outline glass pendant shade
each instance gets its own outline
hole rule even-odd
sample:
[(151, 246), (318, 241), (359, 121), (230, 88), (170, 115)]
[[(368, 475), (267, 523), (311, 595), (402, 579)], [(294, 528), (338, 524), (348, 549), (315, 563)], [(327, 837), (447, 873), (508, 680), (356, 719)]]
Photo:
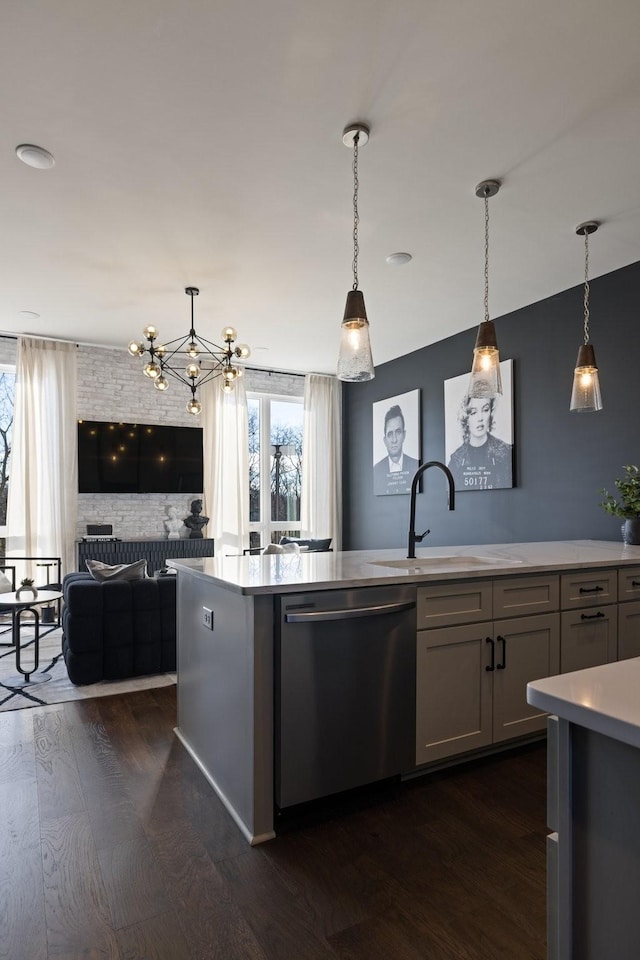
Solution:
[(603, 409), (599, 380), (599, 376), (593, 346), (589, 344), (584, 344), (579, 348), (574, 375), (570, 406), (570, 412), (597, 412)]
[(368, 321), (362, 292), (358, 290), (352, 290), (348, 292), (344, 316), (341, 326), (341, 332), (337, 370), (337, 378), (342, 381), (353, 382), (363, 382), (373, 379), (375, 375), (370, 342)]
[(500, 361), (494, 324), (492, 320), (485, 320), (479, 325), (474, 351), (472, 369), (467, 393), (470, 398), (491, 398), (502, 393), (502, 387), (500, 369)]

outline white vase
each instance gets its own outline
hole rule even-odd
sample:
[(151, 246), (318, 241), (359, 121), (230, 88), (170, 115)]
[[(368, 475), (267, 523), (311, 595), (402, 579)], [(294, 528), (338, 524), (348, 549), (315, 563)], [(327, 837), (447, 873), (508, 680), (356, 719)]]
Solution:
[(16, 590), (16, 600), (20, 600), (25, 601), (37, 599), (37, 590), (36, 586), (23, 584)]

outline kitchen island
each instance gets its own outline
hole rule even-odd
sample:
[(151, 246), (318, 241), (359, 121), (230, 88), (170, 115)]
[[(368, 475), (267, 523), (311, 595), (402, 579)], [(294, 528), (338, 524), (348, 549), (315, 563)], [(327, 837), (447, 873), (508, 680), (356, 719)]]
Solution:
[(552, 832), (547, 840), (548, 878), (548, 960), (636, 960), (640, 950), (640, 923), (637, 906), (637, 892), (640, 887), (640, 659), (635, 658), (532, 682), (528, 688), (528, 701), (553, 715), (549, 719), (548, 789), (548, 824)]
[[(420, 665), (426, 685), (406, 690), (418, 713), (418, 750), (413, 735), (413, 759), (400, 773), (410, 775), (434, 760), (526, 735), (544, 725), (544, 715), (524, 702), (526, 681), (560, 672), (560, 619), (566, 617), (567, 638), (577, 629), (578, 643), (567, 643), (566, 665), (573, 664), (582, 655), (583, 639), (605, 659), (616, 659), (617, 649), (619, 578), (626, 571), (629, 597), (640, 603), (640, 547), (597, 541), (564, 541), (545, 543), (479, 545), (420, 549), (416, 560), (408, 560), (401, 549), (213, 558), (171, 561), (178, 573), (178, 724), (176, 733), (252, 844), (274, 837), (274, 811), (277, 721), (278, 654), (280, 610), (285, 599), (300, 594), (364, 590), (373, 598), (384, 588), (409, 587), (415, 590), (419, 634), (425, 642)], [(467, 698), (458, 687), (446, 698), (438, 691), (446, 689), (434, 673), (440, 663), (454, 683), (467, 682), (472, 703), (467, 716), (455, 717), (456, 730), (439, 730), (430, 741), (424, 737), (448, 702)], [(509, 650), (509, 669), (505, 669), (510, 629), (527, 627)], [(516, 677), (518, 693), (500, 686), (510, 674)], [(470, 670), (478, 668), (477, 691)], [(486, 636), (490, 627), (495, 628), (496, 640)], [(627, 612), (640, 615), (632, 601)], [(443, 701), (433, 708), (439, 694)]]

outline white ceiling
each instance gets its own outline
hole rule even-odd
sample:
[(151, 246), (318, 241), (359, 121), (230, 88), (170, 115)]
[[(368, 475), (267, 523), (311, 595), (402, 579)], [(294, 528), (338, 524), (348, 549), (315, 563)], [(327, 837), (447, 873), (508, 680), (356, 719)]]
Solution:
[[(201, 288), (194, 306), (197, 332), (219, 343), (220, 328), (230, 323), (251, 346), (253, 366), (334, 373), (340, 321), (352, 279), (352, 152), (342, 144), (342, 127), (356, 120), (371, 125), (371, 140), (360, 152), (360, 285), (366, 300), (376, 365), (478, 324), (483, 312), (483, 209), (474, 187), (485, 178), (500, 178), (504, 185), (491, 204), (491, 313), (494, 318), (583, 281), (583, 242), (573, 231), (585, 219), (603, 221), (590, 243), (592, 278), (640, 259), (640, 3), (636, 0), (400, 0), (45, 0), (4, 0), (0, 12), (0, 329), (122, 347), (152, 321), (164, 340), (187, 334), (189, 314), (188, 284)], [(48, 148), (57, 161), (49, 172), (27, 167), (15, 157), (15, 146), (27, 142)], [(411, 264), (391, 268), (384, 258), (397, 250), (413, 253)], [(24, 309), (41, 314), (35, 321), (19, 316)]]

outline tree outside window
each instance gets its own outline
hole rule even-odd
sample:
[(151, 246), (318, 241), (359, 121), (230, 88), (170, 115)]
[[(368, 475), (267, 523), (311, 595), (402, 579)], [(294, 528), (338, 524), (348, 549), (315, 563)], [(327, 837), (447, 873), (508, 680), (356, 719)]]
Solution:
[(0, 526), (5, 527), (6, 521), (12, 430), (14, 415), (15, 381), (15, 373), (0, 369)]
[(302, 474), (303, 403), (298, 399), (256, 396), (248, 397), (249, 435), (250, 544), (253, 549), (277, 541), (284, 535), (300, 536), (300, 502)]

